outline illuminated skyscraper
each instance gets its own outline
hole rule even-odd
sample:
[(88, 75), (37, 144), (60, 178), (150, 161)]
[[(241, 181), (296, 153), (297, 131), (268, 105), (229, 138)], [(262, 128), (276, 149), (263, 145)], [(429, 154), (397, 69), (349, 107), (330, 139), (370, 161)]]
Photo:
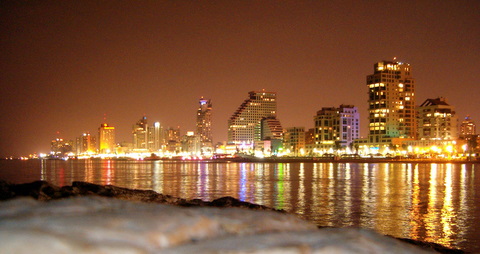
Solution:
[(228, 121), (228, 143), (233, 144), (240, 144), (253, 145), (255, 138), (255, 131), (256, 125), (260, 124), (261, 119), (265, 117), (276, 117), (277, 104), (276, 103), (276, 92), (267, 92), (263, 90), (261, 91), (253, 91), (249, 92), (249, 96), (240, 106)]
[(140, 153), (149, 152), (158, 152), (164, 148), (166, 142), (165, 139), (165, 135), (163, 129), (160, 124), (160, 122), (156, 122), (151, 126), (148, 125), (147, 117), (144, 116), (133, 125), (132, 131), (133, 137), (133, 150)]
[(155, 122), (153, 126), (148, 126), (148, 133), (147, 138), (148, 142), (147, 147), (151, 152), (157, 152), (161, 150), (165, 144), (165, 137), (163, 129), (160, 124), (160, 122)]
[(98, 139), (99, 147), (99, 153), (102, 154), (107, 154), (114, 153), (115, 151), (115, 127), (111, 126), (110, 125), (109, 127), (107, 123), (102, 123), (98, 130), (99, 134), (99, 141)]
[(392, 61), (383, 61), (374, 64), (374, 73), (367, 76), (367, 83), (369, 99), (368, 100), (369, 105), (368, 109), (369, 113), (369, 125), (368, 142), (372, 144), (388, 144), (392, 142), (392, 138), (416, 138), (417, 125), (416, 122), (415, 96), (415, 85), (414, 80), (411, 74), (411, 69), (410, 64)]
[(457, 137), (457, 127), (458, 119), (454, 110), (454, 107), (448, 104), (445, 98), (441, 97), (434, 99), (428, 99), (418, 107), (418, 138), (422, 140), (455, 140)]
[(211, 122), (212, 104), (210, 99), (205, 99), (202, 97), (199, 101), (199, 108), (197, 109), (196, 130), (196, 134), (200, 136), (202, 147), (212, 147), (212, 141)]

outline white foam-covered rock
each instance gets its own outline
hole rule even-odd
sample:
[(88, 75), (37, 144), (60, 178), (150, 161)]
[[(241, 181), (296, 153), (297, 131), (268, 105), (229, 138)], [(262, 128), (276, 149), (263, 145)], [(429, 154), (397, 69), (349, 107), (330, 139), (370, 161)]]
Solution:
[(341, 253), (422, 253), (423, 250), (388, 237), (382, 236), (371, 231), (354, 229), (318, 229), (315, 225), (289, 214), (270, 211), (251, 210), (238, 208), (209, 208), (205, 207), (189, 208), (160, 204), (143, 203), (97, 197), (79, 197), (46, 202), (35, 201), (29, 197), (0, 202), (0, 253), (156, 253), (160, 252), (175, 253), (210, 253), (214, 252), (249, 253), (330, 253), (334, 252)]

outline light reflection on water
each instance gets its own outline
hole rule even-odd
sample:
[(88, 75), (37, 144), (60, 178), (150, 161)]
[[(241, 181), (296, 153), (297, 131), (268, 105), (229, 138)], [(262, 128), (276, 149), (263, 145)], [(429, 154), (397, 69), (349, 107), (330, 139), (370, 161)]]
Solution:
[[(18, 183), (45, 180), (61, 186), (70, 184), (74, 181), (84, 181), (99, 184), (107, 184), (136, 189), (151, 189), (157, 192), (187, 199), (199, 198), (205, 200), (212, 200), (220, 197), (231, 196), (242, 200), (292, 212), (321, 226), (371, 228), (381, 233), (401, 237), (435, 242), (447, 246), (460, 248), (473, 252), (480, 252), (480, 197), (480, 177), (477, 164), (421, 164), (398, 163), (391, 164), (351, 163), (190, 163), (154, 161), (149, 162), (81, 160), (76, 161), (9, 162), (3, 160), (0, 165), (0, 178)], [(6, 171), (15, 168), (14, 172)]]

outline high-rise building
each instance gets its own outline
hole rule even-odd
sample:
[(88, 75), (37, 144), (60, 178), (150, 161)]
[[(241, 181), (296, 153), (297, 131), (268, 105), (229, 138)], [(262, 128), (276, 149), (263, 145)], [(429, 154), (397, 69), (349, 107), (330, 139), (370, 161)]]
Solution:
[(349, 147), (355, 139), (358, 139), (360, 134), (359, 123), (359, 114), (356, 106), (350, 105), (341, 105), (337, 108), (333, 107), (324, 107), (318, 111), (316, 116), (314, 118), (314, 123), (315, 127), (314, 136), (315, 148), (320, 149), (326, 149), (344, 147)]
[(392, 142), (392, 138), (408, 138), (415, 139), (417, 130), (415, 103), (415, 83), (411, 73), (411, 67), (409, 64), (395, 61), (384, 61), (374, 64), (374, 73), (366, 77), (369, 99), (368, 98), (369, 125), (368, 142), (371, 144), (387, 144)]
[(133, 137), (133, 148), (138, 150), (141, 149), (146, 150), (148, 145), (148, 124), (146, 116), (143, 116), (137, 123), (133, 125), (132, 131)]
[(210, 99), (205, 99), (202, 97), (199, 101), (199, 108), (197, 109), (196, 130), (196, 134), (200, 136), (201, 144), (202, 142), (202, 147), (213, 147), (212, 140), (211, 124), (212, 122), (211, 116), (212, 112), (212, 104)]
[(163, 128), (161, 127), (160, 122), (155, 122), (152, 126), (148, 126), (147, 129), (148, 130), (147, 137), (147, 149), (151, 152), (157, 152), (163, 149), (164, 148), (165, 140)]
[(442, 97), (434, 99), (426, 99), (418, 108), (418, 138), (422, 140), (454, 140), (458, 137), (457, 132), (457, 125), (458, 119), (454, 110), (454, 107), (448, 104), (445, 98)]
[(476, 125), (474, 121), (469, 117), (471, 116), (466, 116), (464, 122), (463, 120), (460, 126), (460, 135), (463, 139), (464, 138), (471, 135), (476, 135)]
[(106, 123), (102, 123), (98, 130), (99, 136), (98, 134), (99, 152), (101, 154), (107, 154), (114, 153), (115, 151), (115, 127), (111, 126), (110, 126)]
[(79, 137), (77, 137), (76, 142), (76, 153), (77, 155), (84, 154), (92, 154), (96, 153), (96, 141), (95, 136), (92, 136), (89, 132), (85, 132)]
[(193, 131), (189, 132), (187, 132), (187, 134), (182, 137), (181, 146), (181, 151), (188, 154), (193, 156), (198, 155), (201, 153), (201, 138), (199, 135), (195, 135)]
[(228, 121), (228, 144), (238, 144), (253, 145), (255, 138), (255, 129), (263, 117), (276, 117), (277, 104), (276, 103), (276, 92), (267, 92), (263, 90), (261, 91), (253, 91), (249, 92), (249, 96), (240, 106), (230, 118)]
[(142, 153), (147, 152), (158, 152), (164, 149), (166, 143), (165, 138), (165, 134), (162, 127), (159, 122), (156, 122), (151, 126), (148, 125), (147, 117), (144, 116), (134, 124), (132, 129), (133, 139), (133, 151)]
[(180, 127), (175, 128), (171, 127), (169, 127), (166, 131), (167, 140), (166, 141), (167, 148), (166, 150), (173, 153), (176, 152), (180, 152), (181, 148), (181, 142), (180, 131)]

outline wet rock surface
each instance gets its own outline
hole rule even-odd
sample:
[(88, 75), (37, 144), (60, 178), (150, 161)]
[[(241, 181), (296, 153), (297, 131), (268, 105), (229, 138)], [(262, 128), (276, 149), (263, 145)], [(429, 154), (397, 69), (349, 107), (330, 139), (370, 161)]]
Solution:
[(463, 253), (459, 251), (447, 249), (439, 245), (409, 240), (401, 241), (391, 237), (381, 235), (369, 230), (359, 229), (318, 228), (317, 226), (290, 214), (227, 197), (208, 202), (200, 200), (186, 200), (156, 193), (152, 191), (134, 190), (112, 186), (104, 186), (81, 182), (75, 182), (70, 186), (60, 187), (41, 181), (25, 184), (11, 184), (0, 182), (0, 212), (0, 253), (98, 253), (275, 253), (429, 253), (435, 250), (445, 253)]

